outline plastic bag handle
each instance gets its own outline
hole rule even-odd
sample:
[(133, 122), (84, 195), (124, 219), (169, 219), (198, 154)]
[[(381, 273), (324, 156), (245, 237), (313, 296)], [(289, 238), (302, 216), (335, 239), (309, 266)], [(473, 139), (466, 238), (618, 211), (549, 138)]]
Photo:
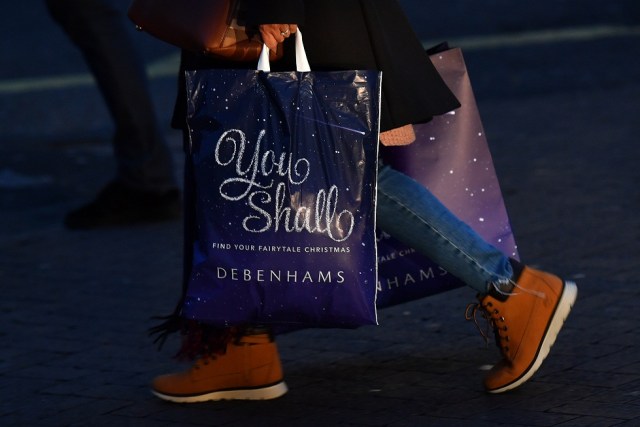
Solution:
[[(296, 33), (295, 47), (296, 57), (296, 70), (299, 72), (307, 72), (311, 71), (303, 43), (301, 31), (298, 29)], [(263, 46), (257, 68), (258, 71), (270, 72), (269, 49), (264, 43)]]

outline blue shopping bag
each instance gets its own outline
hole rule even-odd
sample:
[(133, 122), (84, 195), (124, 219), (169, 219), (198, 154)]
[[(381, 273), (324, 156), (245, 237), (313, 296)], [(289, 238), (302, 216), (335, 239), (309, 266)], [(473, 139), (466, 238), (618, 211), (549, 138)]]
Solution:
[(193, 250), (193, 264), (182, 311), (185, 318), (221, 326), (252, 324), (349, 327), (377, 323), (375, 300), (377, 277), (376, 259), (375, 208), (381, 74), (375, 71), (312, 72), (306, 67), (301, 39), (298, 34), (298, 71), (269, 73), (266, 65), (260, 70), (200, 70), (187, 72), (189, 151), (194, 168), (197, 230)]

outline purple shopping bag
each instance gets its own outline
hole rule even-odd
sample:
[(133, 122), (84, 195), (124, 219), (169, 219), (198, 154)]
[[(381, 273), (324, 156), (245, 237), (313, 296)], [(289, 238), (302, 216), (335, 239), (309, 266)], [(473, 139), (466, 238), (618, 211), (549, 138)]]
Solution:
[(268, 72), (249, 70), (199, 70), (187, 72), (188, 100), (188, 126), (191, 138), (190, 154), (194, 165), (197, 225), (193, 264), (182, 313), (183, 317), (221, 326), (251, 324), (351, 327), (377, 323), (375, 305), (376, 265), (374, 211), (379, 113), (380, 73), (371, 71), (319, 72)]
[[(517, 258), (517, 250), (506, 210), (461, 50), (451, 49), (430, 56), (436, 68), (461, 104), (460, 108), (447, 114), (436, 117), (429, 123), (414, 126), (417, 140), (409, 146), (381, 147), (381, 154), (385, 162), (415, 179), (426, 187), (459, 218), (473, 228), (479, 235), (509, 256)], [(419, 254), (413, 249), (392, 238), (382, 230), (378, 230), (378, 251), (379, 273), (377, 301), (378, 307), (386, 307), (463, 286), (463, 283), (428, 258)]]

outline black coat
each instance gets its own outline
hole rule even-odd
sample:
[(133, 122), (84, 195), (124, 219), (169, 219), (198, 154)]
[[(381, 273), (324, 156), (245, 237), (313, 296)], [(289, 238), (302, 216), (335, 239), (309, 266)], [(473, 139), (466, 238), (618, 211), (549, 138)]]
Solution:
[[(364, 69), (382, 70), (382, 109), (381, 130), (385, 131), (408, 124), (426, 122), (436, 115), (440, 115), (459, 107), (459, 103), (444, 83), (433, 66), (396, 0), (243, 0), (253, 13), (246, 15), (250, 24), (273, 23), (298, 23), (304, 36), (305, 48), (312, 70), (331, 70)], [(183, 51), (181, 69), (216, 68), (239, 68), (254, 67), (256, 64), (238, 63), (218, 60)], [(285, 58), (272, 64), (272, 71), (295, 69), (292, 38), (285, 43)], [(180, 128), (186, 113), (186, 100), (182, 75), (173, 124)]]

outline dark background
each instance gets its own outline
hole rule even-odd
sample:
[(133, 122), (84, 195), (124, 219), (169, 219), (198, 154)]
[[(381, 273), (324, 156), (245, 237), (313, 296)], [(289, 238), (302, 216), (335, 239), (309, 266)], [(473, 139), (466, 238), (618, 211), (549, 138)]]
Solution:
[[(262, 403), (235, 402), (185, 406), (165, 404), (150, 396), (147, 385), (154, 375), (177, 368), (171, 357), (179, 342), (173, 338), (162, 352), (155, 351), (145, 333), (151, 315), (169, 313), (178, 295), (181, 263), (181, 227), (179, 222), (91, 232), (67, 232), (61, 224), (64, 213), (91, 198), (110, 178), (113, 166), (110, 141), (112, 124), (81, 58), (38, 1), (7, 2), (0, 17), (0, 344), (0, 416), (3, 425), (141, 425), (160, 426), (211, 425), (498, 426), (634, 426), (640, 423), (640, 357), (638, 321), (640, 247), (639, 192), (640, 3), (636, 1), (546, 0), (536, 2), (456, 0), (439, 3), (403, 0), (402, 4), (425, 45), (446, 39), (463, 48), (522, 260), (578, 281), (579, 300), (547, 362), (529, 384), (507, 395), (486, 396), (480, 382), (484, 368), (498, 357), (492, 345), (487, 351), (474, 326), (463, 321), (464, 307), (475, 295), (465, 288), (380, 312), (381, 326), (349, 331), (310, 330), (293, 333), (278, 339), (291, 392), (281, 400)], [(175, 93), (176, 50), (141, 33), (134, 38), (151, 70), (154, 101), (181, 170), (180, 136), (168, 126)]]

